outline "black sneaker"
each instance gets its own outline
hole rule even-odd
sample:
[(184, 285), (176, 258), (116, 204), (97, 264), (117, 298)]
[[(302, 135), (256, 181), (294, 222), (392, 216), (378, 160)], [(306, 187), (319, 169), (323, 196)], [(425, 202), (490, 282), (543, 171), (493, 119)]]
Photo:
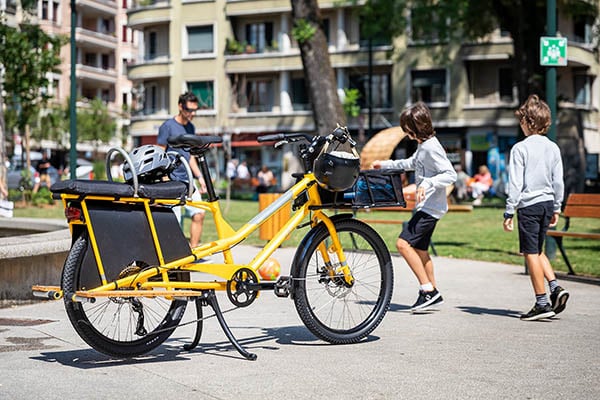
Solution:
[(568, 291), (560, 286), (558, 286), (550, 295), (551, 302), (553, 311), (557, 314), (561, 313), (565, 309), (567, 301), (570, 295)]
[(546, 318), (550, 318), (556, 315), (552, 308), (552, 307), (549, 303), (544, 306), (540, 306), (536, 304), (528, 313), (520, 315), (520, 319), (524, 321), (532, 321)]
[(440, 294), (438, 290), (434, 288), (435, 290), (427, 292), (423, 291), (419, 291), (419, 296), (415, 304), (411, 307), (411, 311), (417, 311), (424, 310), (434, 305), (435, 304), (443, 304), (443, 299)]

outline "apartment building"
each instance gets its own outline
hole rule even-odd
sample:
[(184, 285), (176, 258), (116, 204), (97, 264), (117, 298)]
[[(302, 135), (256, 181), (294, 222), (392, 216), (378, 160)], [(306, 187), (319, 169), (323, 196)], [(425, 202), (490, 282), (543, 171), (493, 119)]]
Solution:
[[(112, 144), (121, 144), (122, 133), (129, 124), (129, 108), (132, 102), (132, 85), (127, 76), (127, 65), (137, 53), (136, 37), (132, 29), (128, 27), (126, 11), (130, 0), (76, 0), (76, 23), (75, 27), (77, 103), (78, 108), (86, 107), (92, 99), (99, 98), (107, 105), (108, 110), (117, 122), (118, 127)], [(28, 16), (33, 23), (38, 23), (43, 30), (50, 34), (70, 36), (71, 30), (71, 0), (39, 0), (34, 15)], [(71, 78), (70, 80), (71, 57), (70, 46), (66, 45), (61, 50), (62, 63), (59, 72), (50, 77), (52, 84), (48, 89), (54, 96), (53, 102), (64, 105), (70, 97)], [(20, 13), (20, 6), (16, 0), (4, 0), (6, 4), (6, 13), (9, 23), (15, 23), (23, 17)], [(92, 148), (92, 144), (78, 143), (78, 151), (85, 151)], [(56, 143), (46, 142), (37, 145), (44, 148), (56, 148)]]
[[(128, 69), (128, 76), (133, 82), (134, 101), (130, 132), (136, 144), (154, 143), (160, 124), (177, 112), (177, 98), (183, 91), (192, 90), (201, 100), (201, 109), (194, 121), (198, 134), (216, 134), (230, 140), (235, 157), (252, 160), (256, 167), (266, 163), (279, 173), (280, 156), (256, 143), (256, 135), (280, 132), (306, 132), (314, 129), (299, 49), (291, 34), (292, 22), (290, 0), (138, 0), (128, 11), (128, 27), (140, 32), (139, 51)], [(491, 148), (503, 155), (516, 140), (518, 128), (514, 115), (518, 102), (510, 61), (513, 56), (512, 39), (499, 28), (489, 37), (474, 43), (466, 43), (452, 50), (451, 62), (439, 65), (431, 57), (431, 48), (407, 34), (393, 43), (372, 42), (370, 63), (369, 47), (360, 32), (361, 21), (355, 12), (355, 2), (319, 1), (340, 96), (345, 88), (357, 88), (361, 93), (362, 115), (348, 121), (349, 129), (360, 139), (392, 125), (397, 125), (399, 113), (404, 107), (418, 100), (426, 101), (432, 109), (438, 136), (454, 161), (464, 163), (469, 171), (488, 161)], [(579, 129), (589, 153), (600, 153), (599, 115), (600, 89), (597, 77), (600, 70), (591, 33), (594, 19), (576, 20), (561, 9), (558, 24), (559, 33), (569, 39), (568, 65), (558, 69), (559, 106), (565, 116), (558, 129)], [(370, 69), (372, 98), (370, 113), (366, 104)], [(396, 155), (401, 156), (411, 150), (402, 143)]]

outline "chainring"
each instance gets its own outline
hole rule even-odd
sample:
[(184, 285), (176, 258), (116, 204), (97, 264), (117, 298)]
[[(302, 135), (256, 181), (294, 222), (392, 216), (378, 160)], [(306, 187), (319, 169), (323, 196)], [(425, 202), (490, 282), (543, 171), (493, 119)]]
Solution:
[(227, 295), (232, 304), (238, 307), (246, 307), (253, 303), (258, 295), (259, 291), (248, 287), (251, 285), (258, 284), (258, 278), (256, 274), (253, 270), (246, 268), (241, 268), (236, 271), (232, 277), (232, 279), (227, 281)]

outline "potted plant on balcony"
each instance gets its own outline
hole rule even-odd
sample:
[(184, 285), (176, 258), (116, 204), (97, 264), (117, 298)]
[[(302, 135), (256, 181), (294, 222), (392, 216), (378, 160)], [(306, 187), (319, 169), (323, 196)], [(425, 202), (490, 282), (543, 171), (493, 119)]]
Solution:
[(245, 43), (241, 43), (239, 42), (234, 38), (227, 38), (226, 41), (226, 54), (240, 54), (244, 52), (245, 48)]

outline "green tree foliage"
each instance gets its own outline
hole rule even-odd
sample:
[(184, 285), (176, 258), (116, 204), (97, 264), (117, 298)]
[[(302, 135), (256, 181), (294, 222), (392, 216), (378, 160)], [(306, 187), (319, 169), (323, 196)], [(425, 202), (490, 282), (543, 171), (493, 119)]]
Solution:
[(81, 108), (77, 115), (77, 130), (79, 140), (87, 140), (97, 142), (107, 142), (114, 136), (116, 129), (116, 123), (113, 117), (111, 117), (106, 106), (101, 99), (96, 98), (91, 101), (88, 108)]
[(61, 62), (59, 55), (64, 38), (47, 35), (39, 26), (24, 22), (17, 29), (4, 23), (0, 24), (0, 62), (4, 67), (3, 102), (6, 107), (6, 121), (7, 130), (17, 127), (22, 129), (28, 124), (33, 124), (37, 120), (40, 109), (50, 97), (43, 89), (49, 87), (48, 72), (59, 72), (57, 68)]
[(360, 114), (360, 106), (358, 105), (358, 101), (361, 96), (359, 89), (350, 88), (352, 89), (345, 88), (344, 90), (345, 96), (343, 104), (343, 108), (346, 114), (351, 117), (358, 117)]
[(52, 104), (43, 111), (38, 124), (32, 130), (32, 137), (38, 140), (45, 139), (53, 141), (57, 143), (62, 147), (66, 145), (68, 126), (69, 111), (68, 106), (63, 106)]
[[(475, 1), (463, 0), (368, 0), (364, 7), (359, 8), (363, 22), (362, 31), (374, 37), (379, 35), (396, 36), (407, 34), (418, 43), (426, 43), (458, 44), (476, 41), (498, 28), (509, 32), (514, 45), (513, 68), (520, 104), (524, 101), (531, 92), (544, 94), (544, 69), (539, 64), (539, 37), (546, 35), (546, 0), (479, 0)], [(580, 0), (557, 0), (561, 7), (572, 15), (598, 16), (598, 3)], [(441, 46), (442, 50), (449, 51), (453, 46)]]
[[(101, 99), (96, 98), (86, 105), (77, 109), (77, 126), (78, 138), (80, 141), (107, 142), (113, 137), (116, 131), (116, 123), (113, 117), (109, 113), (108, 109)], [(52, 140), (66, 147), (69, 141), (68, 133), (70, 125), (69, 100), (63, 106), (53, 105), (47, 108), (39, 120), (39, 125), (32, 131), (33, 137), (40, 139), (42, 138)]]

